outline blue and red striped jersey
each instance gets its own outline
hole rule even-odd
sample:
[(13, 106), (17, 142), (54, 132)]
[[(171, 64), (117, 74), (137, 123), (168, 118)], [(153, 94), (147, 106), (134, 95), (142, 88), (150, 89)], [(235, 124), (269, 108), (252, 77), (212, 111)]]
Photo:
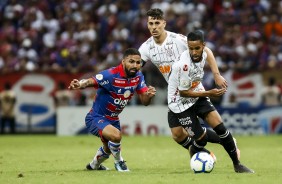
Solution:
[(94, 76), (93, 77), (95, 85), (94, 86), (97, 90), (96, 96), (91, 110), (93, 115), (100, 115), (105, 117), (111, 120), (119, 120), (118, 116), (131, 99), (133, 97), (135, 90), (139, 94), (146, 92), (149, 89), (145, 83), (144, 76), (139, 70), (135, 77), (130, 78), (126, 78), (124, 70), (122, 64), (121, 64), (115, 67), (102, 71)]

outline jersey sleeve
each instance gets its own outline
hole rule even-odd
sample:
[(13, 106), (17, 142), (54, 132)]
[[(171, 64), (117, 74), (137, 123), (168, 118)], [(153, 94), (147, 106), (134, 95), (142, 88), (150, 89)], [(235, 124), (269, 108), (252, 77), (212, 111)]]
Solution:
[(93, 78), (95, 85), (94, 83), (94, 88), (104, 87), (105, 89), (108, 85), (109, 87), (110, 81), (109, 82), (110, 76), (111, 75), (110, 72), (107, 71), (109, 70), (105, 70), (101, 72), (92, 77)]
[(137, 94), (141, 94), (144, 93), (148, 90), (148, 88), (145, 82), (144, 76), (140, 71), (140, 78), (138, 79), (140, 79), (136, 89)]
[(142, 65), (144, 66), (146, 62), (150, 61), (149, 52), (148, 54), (148, 49), (145, 43), (144, 43), (138, 48), (140, 49), (138, 49), (141, 55), (141, 58), (144, 63)]
[(188, 49), (187, 37), (181, 34), (177, 34), (177, 38), (176, 36), (178, 43), (178, 45), (182, 47), (183, 51), (184, 50)]

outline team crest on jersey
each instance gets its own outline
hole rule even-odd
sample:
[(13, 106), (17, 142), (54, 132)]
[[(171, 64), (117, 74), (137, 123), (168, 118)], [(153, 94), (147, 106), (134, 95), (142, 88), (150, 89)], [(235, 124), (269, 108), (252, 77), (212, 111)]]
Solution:
[(130, 96), (131, 92), (130, 90), (126, 90), (124, 93), (124, 98), (128, 98)]
[(103, 79), (103, 75), (101, 74), (97, 74), (96, 77), (98, 80), (102, 80)]
[(173, 54), (172, 48), (168, 48), (167, 50), (166, 48), (166, 53), (168, 56), (172, 56)]

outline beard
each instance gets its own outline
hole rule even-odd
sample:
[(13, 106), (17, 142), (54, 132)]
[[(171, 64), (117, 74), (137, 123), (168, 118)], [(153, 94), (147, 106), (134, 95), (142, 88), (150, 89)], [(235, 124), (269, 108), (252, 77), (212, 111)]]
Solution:
[(192, 61), (192, 62), (196, 63), (201, 61), (202, 59), (202, 57), (203, 51), (200, 55), (199, 54), (195, 60), (194, 58), (190, 53), (190, 57)]
[(125, 69), (125, 70), (127, 77), (135, 77), (137, 72), (138, 72), (138, 70), (133, 68), (134, 69), (127, 70), (129, 69)]

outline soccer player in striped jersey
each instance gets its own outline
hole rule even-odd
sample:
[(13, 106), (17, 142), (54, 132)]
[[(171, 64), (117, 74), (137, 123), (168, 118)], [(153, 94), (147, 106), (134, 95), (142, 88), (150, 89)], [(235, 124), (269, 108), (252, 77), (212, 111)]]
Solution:
[(100, 138), (103, 144), (98, 150), (92, 161), (85, 167), (89, 170), (109, 170), (101, 164), (112, 154), (115, 161), (115, 169), (118, 171), (130, 171), (121, 155), (121, 141), (122, 137), (121, 132), (120, 122), (118, 117), (133, 96), (136, 91), (142, 104), (146, 106), (150, 104), (151, 100), (155, 95), (156, 91), (154, 87), (145, 85), (144, 77), (140, 70), (142, 61), (141, 60), (141, 56), (138, 50), (130, 47), (129, 49), (125, 50), (121, 64), (115, 67), (105, 70), (88, 79), (76, 80), (78, 79), (73, 79), (68, 88), (72, 90), (79, 89), (83, 89), (87, 87), (93, 87), (98, 90), (90, 112), (86, 115), (85, 122), (87, 128), (90, 133)]
[[(188, 49), (187, 42), (187, 37), (183, 35), (168, 31), (165, 29), (166, 23), (162, 10), (155, 8), (157, 9), (151, 9), (147, 11), (147, 15), (148, 19), (147, 24), (149, 30), (152, 36), (140, 46), (139, 49), (143, 63), (143, 66), (146, 62), (150, 61), (157, 67), (167, 82), (170, 74), (172, 65), (175, 63), (182, 53)], [(188, 150), (191, 145), (193, 141), (189, 135), (188, 132), (183, 129), (182, 125), (177, 122), (171, 122), (170, 120), (169, 125), (173, 139), (179, 144)], [(204, 47), (204, 49), (207, 54), (207, 61), (212, 71), (214, 76), (215, 82), (219, 87), (223, 88), (227, 88), (227, 82), (220, 74), (217, 65), (216, 61), (212, 52), (208, 47)], [(208, 133), (208, 142), (216, 143), (220, 143), (220, 139), (213, 130), (203, 128)], [(240, 151), (238, 148), (237, 153), (240, 158)], [(208, 150), (204, 150), (209, 153), (211, 153)], [(213, 154), (211, 155), (215, 158)], [(192, 157), (191, 152), (190, 155)]]
[(197, 30), (189, 33), (187, 36), (187, 41), (188, 49), (182, 53), (178, 61), (174, 63), (169, 79), (168, 86), (168, 104), (169, 110), (168, 117), (168, 121), (174, 122), (178, 121), (194, 139), (193, 143), (190, 149), (194, 153), (202, 151), (206, 144), (208, 138), (206, 133), (203, 129), (198, 119), (199, 116), (206, 121), (219, 137), (222, 145), (232, 160), (235, 172), (242, 173), (253, 173), (254, 171), (241, 164), (238, 157), (235, 143), (231, 134), (226, 128), (219, 114), (208, 97), (217, 97), (223, 95), (227, 90), (227, 88), (216, 88), (206, 91), (201, 82), (204, 75), (204, 67), (208, 56), (205, 48), (204, 35), (202, 31)]

